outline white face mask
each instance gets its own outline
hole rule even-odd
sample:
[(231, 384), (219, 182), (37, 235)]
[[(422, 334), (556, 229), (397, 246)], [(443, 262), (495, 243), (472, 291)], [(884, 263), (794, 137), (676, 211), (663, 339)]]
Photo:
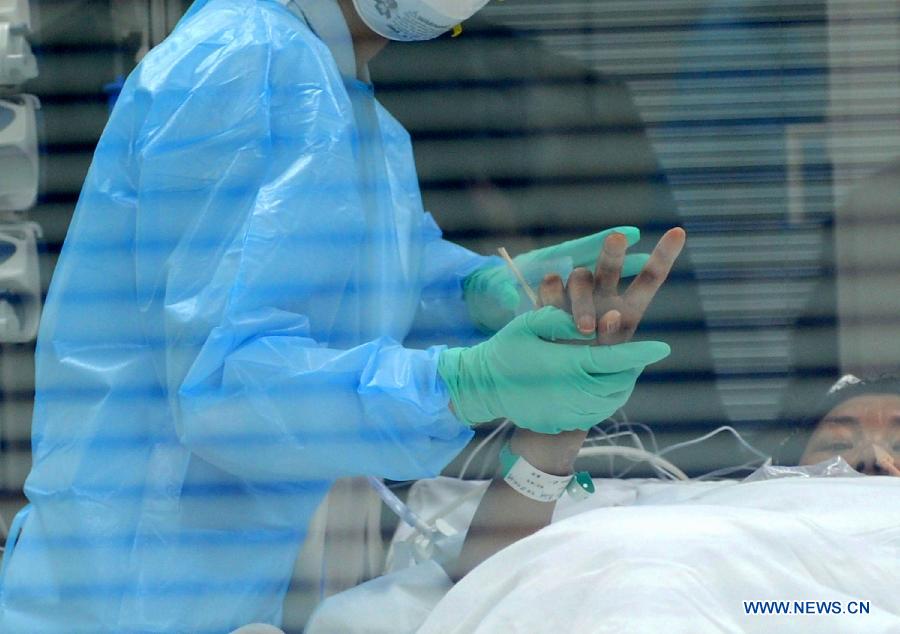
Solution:
[(469, 18), (486, 5), (490, 0), (353, 0), (357, 12), (368, 27), (385, 38), (400, 41), (418, 41), (434, 39)]

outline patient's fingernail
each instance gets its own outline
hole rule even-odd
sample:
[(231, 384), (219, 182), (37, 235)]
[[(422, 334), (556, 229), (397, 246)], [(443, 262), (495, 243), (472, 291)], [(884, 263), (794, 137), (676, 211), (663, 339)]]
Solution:
[(620, 317), (614, 317), (607, 322), (607, 327), (606, 334), (613, 334), (619, 331), (620, 327)]
[(584, 316), (579, 319), (578, 324), (579, 330), (585, 333), (589, 333), (594, 331), (595, 327), (594, 320), (587, 316)]

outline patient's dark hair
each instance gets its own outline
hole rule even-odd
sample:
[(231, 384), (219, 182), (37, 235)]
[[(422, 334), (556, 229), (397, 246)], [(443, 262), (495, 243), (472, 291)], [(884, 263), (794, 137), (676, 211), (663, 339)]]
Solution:
[(891, 394), (900, 395), (900, 375), (890, 374), (876, 377), (859, 379), (850, 375), (843, 377), (833, 384), (831, 388), (815, 402), (802, 403), (806, 411), (797, 412), (793, 418), (797, 425), (787, 438), (775, 451), (775, 461), (782, 465), (797, 465), (813, 432), (818, 424), (826, 415), (840, 404), (851, 399), (868, 394)]

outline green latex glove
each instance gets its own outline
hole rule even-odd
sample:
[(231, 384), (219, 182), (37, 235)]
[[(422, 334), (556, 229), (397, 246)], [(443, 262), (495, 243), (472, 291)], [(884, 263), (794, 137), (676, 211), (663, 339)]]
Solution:
[[(464, 296), (471, 319), (483, 331), (496, 332), (514, 317), (521, 301), (517, 280), (505, 264), (482, 268), (469, 275), (464, 281)], [(606, 230), (590, 236), (535, 250), (518, 256), (513, 259), (527, 280), (536, 289), (544, 275), (553, 271), (565, 277), (573, 268), (586, 267), (593, 272), (605, 239), (610, 233), (617, 232), (625, 235), (630, 247), (640, 239), (640, 231), (636, 227), (624, 226)], [(645, 254), (626, 255), (622, 272), (622, 278), (637, 275), (643, 267), (649, 256)]]
[(447, 349), (440, 355), (438, 370), (449, 390), (456, 415), (471, 424), (507, 417), (518, 426), (542, 433), (552, 434), (575, 429), (585, 430), (610, 416), (627, 401), (643, 368), (668, 356), (671, 348), (663, 342), (634, 342), (608, 346), (595, 346), (552, 343), (553, 340), (590, 339), (594, 336), (580, 333), (568, 313), (553, 307), (545, 307), (517, 317), (490, 339), (473, 347)]

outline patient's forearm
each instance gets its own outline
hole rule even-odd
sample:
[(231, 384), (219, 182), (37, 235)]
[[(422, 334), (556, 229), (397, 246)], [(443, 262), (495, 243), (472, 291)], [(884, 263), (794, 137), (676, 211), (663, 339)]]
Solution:
[[(469, 530), (459, 559), (448, 573), (456, 582), (483, 561), (505, 547), (537, 531), (550, 523), (555, 503), (537, 502), (512, 489), (502, 478), (496, 477), (482, 499)], [(510, 442), (511, 450), (542, 471), (556, 475), (567, 475), (572, 473), (575, 459), (587, 432), (576, 431), (550, 436), (517, 428)]]

